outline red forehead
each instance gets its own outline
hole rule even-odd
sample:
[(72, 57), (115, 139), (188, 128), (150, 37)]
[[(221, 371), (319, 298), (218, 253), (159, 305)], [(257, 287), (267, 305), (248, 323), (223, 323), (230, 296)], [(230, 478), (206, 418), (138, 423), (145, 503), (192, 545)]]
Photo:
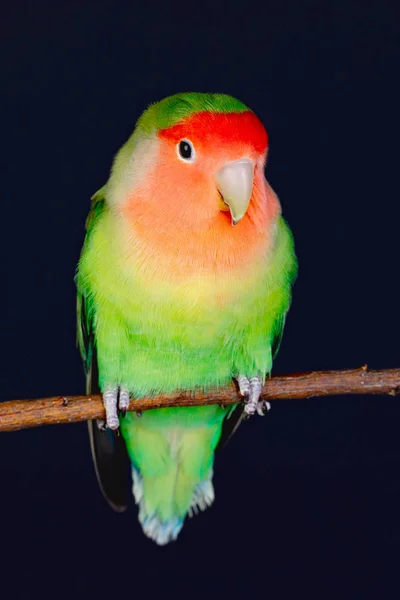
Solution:
[(173, 127), (164, 129), (159, 132), (160, 137), (177, 142), (181, 139), (186, 138), (192, 139), (195, 138), (205, 143), (217, 141), (222, 144), (242, 143), (251, 145), (256, 151), (261, 153), (265, 151), (268, 143), (268, 136), (264, 127), (261, 122), (255, 114), (249, 111), (241, 113), (212, 113), (205, 111), (194, 114)]

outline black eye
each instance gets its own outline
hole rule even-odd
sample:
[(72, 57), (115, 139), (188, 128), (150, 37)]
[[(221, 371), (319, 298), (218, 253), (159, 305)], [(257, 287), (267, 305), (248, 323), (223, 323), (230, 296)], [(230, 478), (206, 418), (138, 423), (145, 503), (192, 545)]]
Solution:
[(195, 153), (193, 145), (191, 141), (186, 139), (182, 139), (179, 143), (177, 147), (178, 153), (179, 158), (185, 161), (186, 162), (191, 162), (193, 161), (195, 157)]

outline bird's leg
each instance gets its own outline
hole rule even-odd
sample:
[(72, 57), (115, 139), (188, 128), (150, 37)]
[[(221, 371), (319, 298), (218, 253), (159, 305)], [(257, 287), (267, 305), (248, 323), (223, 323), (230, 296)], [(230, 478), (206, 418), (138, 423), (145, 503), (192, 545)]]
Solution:
[[(129, 405), (129, 391), (123, 387), (113, 386), (107, 385), (103, 393), (103, 402), (106, 413), (106, 426), (110, 429), (114, 430), (118, 429), (119, 425), (118, 408), (124, 416)], [(103, 424), (104, 429), (104, 422), (99, 422), (99, 428)]]
[(270, 409), (270, 403), (260, 399), (262, 388), (262, 376), (256, 376), (249, 378), (244, 375), (239, 375), (237, 379), (240, 393), (245, 399), (245, 406), (244, 410), (247, 416), (253, 415), (256, 411), (260, 416), (264, 416)]

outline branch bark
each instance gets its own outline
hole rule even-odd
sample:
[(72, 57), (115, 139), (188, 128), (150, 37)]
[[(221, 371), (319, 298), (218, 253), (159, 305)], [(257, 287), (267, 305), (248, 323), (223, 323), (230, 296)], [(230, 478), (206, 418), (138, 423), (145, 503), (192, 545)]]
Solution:
[[(265, 384), (261, 395), (264, 400), (302, 399), (314, 397), (344, 395), (377, 394), (394, 396), (400, 393), (400, 369), (370, 370), (365, 366), (360, 369), (339, 371), (313, 372), (270, 378)], [(89, 396), (61, 396), (32, 400), (9, 401), (0, 403), (0, 432), (11, 431), (38, 426), (69, 423), (105, 418), (101, 395)], [(234, 383), (230, 386), (206, 392), (186, 393), (145, 398), (138, 400), (132, 400), (128, 410), (141, 411), (164, 407), (182, 407), (217, 404), (224, 405), (231, 405), (241, 401)]]

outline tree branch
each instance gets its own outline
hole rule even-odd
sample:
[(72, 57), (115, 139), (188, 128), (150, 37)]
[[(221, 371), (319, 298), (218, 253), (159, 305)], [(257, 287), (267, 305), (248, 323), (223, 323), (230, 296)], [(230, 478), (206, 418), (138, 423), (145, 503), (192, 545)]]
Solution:
[[(278, 377), (266, 381), (262, 393), (262, 398), (266, 400), (299, 399), (335, 395), (358, 394), (382, 394), (395, 395), (400, 393), (400, 369), (392, 369), (376, 371), (370, 370), (365, 366), (360, 369), (339, 371), (315, 372)], [(100, 394), (90, 396), (60, 396), (34, 400), (13, 401), (0, 403), (0, 431), (11, 431), (44, 425), (68, 423), (106, 418)], [(199, 393), (159, 396), (130, 401), (129, 410), (142, 411), (163, 407), (180, 407), (218, 404), (229, 405), (240, 402), (240, 397), (234, 384), (230, 386), (205, 393)]]

